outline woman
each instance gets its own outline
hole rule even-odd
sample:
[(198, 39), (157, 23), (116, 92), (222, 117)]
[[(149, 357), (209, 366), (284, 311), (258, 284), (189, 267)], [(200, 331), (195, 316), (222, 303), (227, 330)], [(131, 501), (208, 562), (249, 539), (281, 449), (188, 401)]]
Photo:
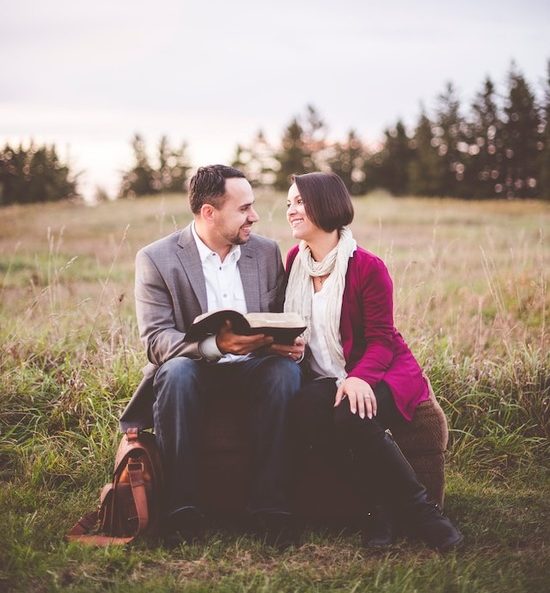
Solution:
[(425, 489), (391, 437), (385, 430), (392, 422), (412, 420), (417, 405), (429, 398), (429, 387), (420, 367), (393, 323), (392, 283), (385, 265), (378, 257), (357, 246), (349, 227), (354, 215), (350, 197), (342, 180), (333, 173), (312, 173), (295, 176), (288, 193), (287, 216), (294, 237), (301, 242), (289, 252), (287, 259), (288, 283), (284, 310), (299, 312), (308, 325), (305, 335), (308, 351), (304, 385), (293, 403), (295, 434), (304, 446), (322, 446), (351, 452), (356, 468), (369, 483), (369, 490), (375, 494), (369, 506), (378, 505), (378, 512), (370, 515), (363, 528), (363, 545), (381, 547), (392, 543), (391, 519), (398, 518), (408, 534), (441, 551), (452, 549), (462, 542), (462, 535), (434, 504), (429, 504)]

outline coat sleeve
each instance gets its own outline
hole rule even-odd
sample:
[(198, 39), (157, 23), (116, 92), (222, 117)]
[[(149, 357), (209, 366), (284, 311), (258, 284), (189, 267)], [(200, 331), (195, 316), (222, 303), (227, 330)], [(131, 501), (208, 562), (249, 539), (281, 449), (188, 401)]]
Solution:
[(362, 378), (373, 388), (379, 383), (390, 366), (394, 358), (393, 339), (395, 330), (393, 316), (393, 284), (388, 271), (382, 260), (375, 258), (370, 262), (365, 270), (361, 270), (360, 282), (360, 298), (363, 330), (366, 345), (363, 355), (349, 372), (347, 376)]
[(184, 342), (185, 334), (177, 329), (174, 316), (174, 306), (170, 292), (155, 263), (146, 251), (140, 250), (136, 256), (135, 295), (137, 321), (141, 339), (146, 348), (148, 360), (157, 366), (176, 356), (184, 356), (196, 359), (201, 358), (197, 342)]

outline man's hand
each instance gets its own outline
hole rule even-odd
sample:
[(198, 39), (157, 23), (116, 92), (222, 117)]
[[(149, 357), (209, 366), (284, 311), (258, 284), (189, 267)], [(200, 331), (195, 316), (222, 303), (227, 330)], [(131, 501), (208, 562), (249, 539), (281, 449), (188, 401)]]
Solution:
[(260, 348), (270, 346), (273, 342), (273, 338), (262, 334), (258, 334), (249, 336), (234, 334), (230, 321), (226, 321), (220, 329), (216, 337), (216, 342), (219, 349), (223, 354), (228, 353), (239, 355), (246, 355)]
[(268, 351), (271, 353), (290, 358), (295, 361), (301, 361), (303, 357), (305, 349), (305, 342), (303, 338), (298, 337), (295, 340), (293, 345), (288, 345), (273, 343), (270, 347)]
[(369, 384), (365, 381), (356, 377), (348, 377), (342, 382), (337, 390), (334, 407), (336, 407), (340, 404), (344, 397), (348, 397), (351, 412), (354, 414), (358, 412), (360, 417), (364, 419), (367, 415), (370, 420), (377, 414), (377, 403), (375, 395)]

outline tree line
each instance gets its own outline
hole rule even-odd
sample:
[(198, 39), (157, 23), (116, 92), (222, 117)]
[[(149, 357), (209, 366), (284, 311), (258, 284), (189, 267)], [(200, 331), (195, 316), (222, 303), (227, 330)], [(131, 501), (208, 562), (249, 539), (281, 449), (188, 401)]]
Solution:
[[(512, 62), (503, 92), (499, 92), (491, 78), (486, 78), (466, 111), (462, 107), (454, 84), (449, 82), (437, 98), (433, 111), (422, 107), (415, 126), (409, 131), (401, 120), (385, 130), (381, 142), (374, 148), (363, 141), (357, 130), (351, 129), (344, 140), (335, 141), (328, 138), (328, 126), (316, 109), (310, 105), (287, 124), (278, 143), (271, 143), (260, 129), (250, 142), (237, 145), (231, 164), (243, 171), (254, 186), (269, 186), (286, 191), (291, 174), (320, 170), (332, 171), (340, 175), (353, 195), (362, 195), (376, 188), (386, 189), (394, 195), (444, 196), (466, 198), (550, 198), (550, 60), (540, 98), (516, 65)], [(72, 174), (68, 165), (60, 162), (54, 146), (11, 147), (8, 143), (0, 152), (0, 204), (48, 201), (77, 195), (77, 175)], [(183, 191), (192, 168), (187, 155), (187, 143), (173, 149), (165, 135), (160, 138), (155, 159), (150, 160), (144, 139), (137, 133), (132, 140), (133, 165), (122, 173), (118, 197), (136, 197), (158, 193)]]
[(317, 170), (333, 171), (341, 176), (352, 194), (361, 195), (376, 188), (383, 188), (395, 195), (445, 196), (465, 198), (550, 198), (550, 61), (547, 70), (542, 100), (538, 101), (533, 88), (513, 63), (510, 69), (504, 94), (499, 94), (490, 76), (484, 80), (467, 113), (463, 113), (455, 86), (449, 82), (437, 99), (435, 109), (430, 114), (423, 106), (414, 129), (408, 131), (401, 119), (385, 131), (380, 147), (373, 149), (362, 142), (357, 131), (352, 128), (344, 141), (333, 142), (327, 141), (327, 127), (313, 106), (309, 106), (303, 116), (294, 118), (286, 127), (277, 149), (270, 145), (261, 130), (249, 144), (237, 146), (233, 164), (243, 170), (252, 182), (258, 185), (272, 185), (281, 190), (287, 189), (289, 175)]
[(77, 196), (77, 175), (72, 174), (69, 166), (59, 159), (55, 146), (38, 146), (33, 143), (28, 147), (6, 145), (0, 151), (0, 205), (19, 203), (47, 202)]

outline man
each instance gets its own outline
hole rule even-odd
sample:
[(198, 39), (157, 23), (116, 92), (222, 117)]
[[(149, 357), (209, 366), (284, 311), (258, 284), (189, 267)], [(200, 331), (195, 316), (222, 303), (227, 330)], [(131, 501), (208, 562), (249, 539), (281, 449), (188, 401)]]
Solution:
[(296, 362), (302, 357), (304, 346), (299, 340), (292, 346), (273, 345), (272, 338), (262, 335), (245, 336), (234, 334), (228, 321), (218, 334), (199, 342), (185, 342), (185, 332), (198, 314), (218, 309), (235, 309), (243, 313), (257, 311), (282, 311), (285, 283), (280, 251), (274, 241), (251, 234), (252, 225), (258, 220), (251, 186), (240, 171), (220, 164), (200, 168), (190, 182), (189, 200), (194, 219), (190, 225), (141, 249), (136, 256), (135, 296), (138, 325), (150, 363), (144, 371), (145, 376), (121, 418), (122, 430), (134, 425), (143, 428), (153, 425), (166, 471), (166, 525), (168, 530), (188, 539), (194, 537), (202, 519), (197, 489), (197, 456), (199, 419), (205, 399), (219, 391), (231, 397), (244, 393), (250, 400), (255, 452), (253, 485), (248, 507), (273, 541), (288, 527), (289, 516), (285, 488), (285, 438), (288, 403), (299, 388), (300, 376)]

